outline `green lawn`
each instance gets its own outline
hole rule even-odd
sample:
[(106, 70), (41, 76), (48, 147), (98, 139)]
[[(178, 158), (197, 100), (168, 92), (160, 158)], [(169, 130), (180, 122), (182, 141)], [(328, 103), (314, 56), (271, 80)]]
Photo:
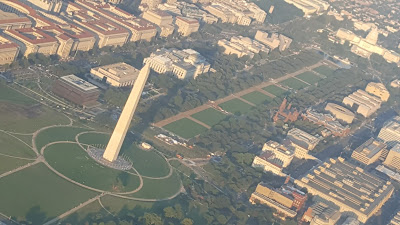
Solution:
[(147, 210), (152, 208), (154, 204), (153, 202), (143, 202), (132, 200), (118, 198), (113, 196), (107, 196), (109, 195), (102, 197), (101, 200), (103, 204), (107, 209), (108, 207), (110, 211), (116, 213), (120, 212), (123, 208), (128, 208), (126, 209), (132, 210), (137, 207), (139, 207), (143, 209), (147, 209)]
[[(6, 156), (0, 155), (0, 174), (2, 174), (9, 171), (24, 165), (29, 163), (34, 161), (31, 160), (28, 160), (12, 158)], [(1, 202), (0, 205), (2, 204)]]
[(287, 86), (293, 89), (298, 90), (302, 89), (308, 86), (307, 84), (301, 81), (296, 79), (297, 78), (290, 77), (292, 78), (289, 78), (279, 83), (285, 86)]
[(187, 118), (184, 118), (166, 125), (163, 128), (183, 138), (188, 139), (192, 138), (208, 130), (207, 128)]
[(38, 164), (11, 175), (7, 176), (0, 179), (0, 196), (1, 202), (0, 207), (0, 211), (6, 215), (15, 217), (19, 221), (30, 221), (30, 224), (42, 224), (46, 221), (63, 213), (95, 196), (96, 193), (82, 188), (71, 183), (59, 177), (52, 172), (43, 164)]
[(213, 126), (217, 124), (226, 118), (226, 115), (212, 108), (209, 108), (202, 111), (191, 115), (191, 117), (192, 117), (210, 126)]
[(287, 91), (275, 85), (270, 85), (262, 89), (276, 96), (280, 96), (285, 94), (286, 92), (287, 94)]
[(81, 134), (78, 139), (80, 143), (84, 144), (93, 145), (103, 145), (103, 146), (107, 145), (110, 138), (110, 134), (96, 133), (83, 133), (85, 134)]
[(169, 174), (170, 171), (168, 163), (163, 157), (153, 150), (149, 151), (145, 151), (141, 149), (134, 143), (128, 148), (124, 148), (121, 150), (121, 154), (124, 154), (130, 158), (135, 168), (142, 176), (155, 177), (163, 177)]
[(96, 216), (97, 217), (106, 218), (107, 216), (112, 217), (106, 210), (102, 208), (102, 207), (98, 201), (94, 201), (75, 212), (60, 220), (61, 224), (65, 225), (68, 224), (83, 224), (92, 218)]
[[(162, 177), (168, 175), (169, 171), (169, 166), (165, 159), (154, 150), (149, 151), (145, 151), (137, 147), (137, 143), (128, 143), (128, 140), (122, 147), (120, 155), (123, 154), (131, 159), (132, 163), (135, 168), (142, 176), (157, 177)], [(87, 133), (79, 136), (79, 140), (81, 143), (95, 145), (101, 145), (105, 146), (108, 142), (110, 135), (106, 134)]]
[(85, 151), (81, 149), (79, 145), (70, 143), (64, 143), (62, 144), (57, 144), (47, 147), (45, 151), (45, 158), (53, 168), (71, 179), (87, 186), (102, 190), (118, 192), (127, 192), (136, 189), (140, 184), (138, 176), (132, 175), (125, 172), (105, 167), (90, 158)]
[(240, 113), (238, 114), (243, 114), (248, 112), (251, 110), (252, 106), (238, 99), (233, 99), (219, 105), (222, 109), (235, 114)]
[(181, 182), (179, 177), (177, 173), (174, 171), (174, 173), (169, 178), (160, 180), (150, 179), (144, 179), (144, 184), (143, 188), (139, 191), (131, 195), (133, 197), (151, 199), (162, 199), (167, 198), (173, 195), (179, 191), (180, 186)]
[(55, 128), (51, 128), (41, 131), (36, 138), (36, 145), (39, 152), (43, 146), (44, 147), (46, 144), (58, 141), (74, 141), (75, 143), (75, 136), (80, 133), (88, 130), (84, 128), (72, 127), (53, 127)]
[(185, 175), (190, 176), (192, 172), (192, 170), (180, 162), (181, 161), (175, 160), (170, 160), (169, 162), (171, 166), (173, 166), (176, 170), (177, 168), (178, 172), (184, 173)]
[(240, 97), (256, 105), (262, 104), (266, 102), (270, 102), (272, 99), (272, 98), (260, 92), (256, 91), (255, 91)]
[(5, 133), (1, 132), (0, 133), (0, 153), (12, 156), (27, 158), (32, 158), (36, 157), (36, 155), (30, 147), (26, 145), (17, 139)]
[(38, 102), (33, 99), (26, 96), (18, 92), (4, 84), (0, 83), (0, 101), (5, 101), (10, 102), (14, 104), (26, 105), (30, 105), (38, 103)]
[(324, 65), (323, 65), (321, 66), (320, 66), (314, 69), (315, 72), (319, 73), (328, 77), (328, 76), (332, 76), (335, 70), (335, 69), (332, 68), (328, 66)]
[(314, 84), (321, 80), (322, 78), (318, 76), (314, 73), (310, 71), (306, 71), (308, 72), (305, 72), (296, 76), (296, 78), (300, 79), (310, 84)]
[(37, 130), (43, 127), (51, 125), (65, 125), (69, 123), (69, 119), (64, 115), (49, 108), (42, 105), (38, 105), (30, 106), (20, 105), (8, 102), (4, 102), (0, 101), (0, 129), (9, 131), (13, 132), (24, 133), (32, 133)]

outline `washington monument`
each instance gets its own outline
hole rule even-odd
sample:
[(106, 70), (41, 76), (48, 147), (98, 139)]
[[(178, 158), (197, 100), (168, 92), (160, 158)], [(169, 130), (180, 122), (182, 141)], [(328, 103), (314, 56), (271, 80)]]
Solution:
[(147, 63), (141, 70), (136, 80), (122, 112), (114, 130), (104, 153), (103, 158), (111, 162), (115, 161), (117, 158), (126, 135), (132, 119), (141, 96), (144, 87), (149, 75), (150, 69)]

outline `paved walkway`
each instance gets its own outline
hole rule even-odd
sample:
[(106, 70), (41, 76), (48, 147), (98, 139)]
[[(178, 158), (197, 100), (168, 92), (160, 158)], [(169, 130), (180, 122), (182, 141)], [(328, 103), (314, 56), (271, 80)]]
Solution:
[[(253, 92), (258, 91), (264, 93), (262, 94), (268, 93), (269, 97), (276, 97), (262, 89), (266, 87), (273, 84), (278, 83), (289, 78), (294, 77), (298, 75), (307, 71), (310, 71), (324, 64), (325, 60), (322, 60), (317, 63), (313, 65), (303, 68), (297, 71), (278, 78), (271, 81), (267, 81), (260, 84), (238, 92), (220, 99), (216, 100), (212, 105), (218, 105), (233, 99), (239, 99), (253, 106), (255, 106), (254, 104), (247, 101), (240, 97)], [(195, 108), (178, 114), (153, 124), (158, 127), (162, 127), (168, 124), (179, 120), (183, 118), (190, 118), (191, 115), (204, 110), (211, 107), (209, 102)], [(302, 81), (305, 83), (307, 82)]]
[(61, 219), (62, 219), (77, 211), (82, 208), (91, 203), (98, 200), (103, 196), (105, 195), (105, 193), (101, 193), (103, 194), (97, 195), (97, 196), (86, 201), (73, 208), (66, 212), (54, 218), (43, 224), (44, 225), (49, 225), (54, 223)]

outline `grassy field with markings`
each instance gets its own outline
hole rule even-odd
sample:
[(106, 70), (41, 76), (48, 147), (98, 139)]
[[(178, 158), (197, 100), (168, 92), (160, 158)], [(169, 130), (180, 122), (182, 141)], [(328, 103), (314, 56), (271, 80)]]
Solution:
[(243, 114), (248, 112), (251, 110), (252, 106), (238, 99), (233, 99), (219, 105), (222, 109), (235, 114), (238, 113)]
[(183, 138), (188, 139), (192, 138), (208, 130), (207, 128), (189, 119), (185, 118), (178, 120), (164, 126), (163, 128)]
[(247, 94), (240, 97), (256, 105), (258, 105), (262, 104), (266, 102), (270, 102), (272, 99), (272, 98), (260, 92), (256, 91)]
[(212, 108), (209, 108), (202, 111), (191, 115), (191, 117), (192, 117), (210, 126), (213, 126), (226, 118), (226, 115)]
[(296, 90), (299, 90), (304, 88), (308, 86), (307, 84), (295, 78), (291, 78), (293, 77), (289, 78), (281, 82), (280, 83), (280, 84)]

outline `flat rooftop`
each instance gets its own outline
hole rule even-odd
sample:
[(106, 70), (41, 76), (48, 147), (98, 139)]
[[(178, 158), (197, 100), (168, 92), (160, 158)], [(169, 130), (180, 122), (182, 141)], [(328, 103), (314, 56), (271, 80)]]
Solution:
[(27, 23), (31, 23), (30, 19), (26, 17), (17, 16), (19, 15), (13, 13), (7, 12), (0, 10), (0, 24), (17, 23), (22, 23), (20, 22)]
[(19, 46), (15, 43), (2, 36), (0, 36), (0, 49), (16, 48)]
[(320, 193), (317, 194), (324, 198), (323, 194), (329, 196), (334, 203), (338, 205), (345, 205), (349, 207), (354, 211), (368, 215), (379, 205), (384, 198), (392, 192), (394, 188), (390, 181), (386, 181), (370, 173), (366, 172), (362, 169), (346, 161), (342, 158), (331, 159), (331, 158), (313, 170), (295, 183), (302, 187), (309, 187)]
[(380, 142), (375, 140), (372, 138), (371, 138), (365, 142), (353, 151), (355, 151), (366, 156), (366, 157), (371, 158), (378, 153), (383, 149), (386, 148), (386, 144)]
[(299, 140), (304, 141), (308, 143), (315, 144), (319, 142), (319, 138), (316, 137), (304, 131), (297, 128), (294, 128), (290, 130), (287, 135), (290, 136), (291, 136)]
[(140, 71), (139, 70), (132, 66), (123, 62), (119, 63), (117, 63), (103, 66), (95, 68), (94, 69), (99, 71), (104, 70), (111, 74), (120, 78), (127, 76), (131, 76), (132, 74), (136, 74)]
[(53, 37), (39, 29), (35, 28), (21, 28), (23, 29), (10, 30), (6, 30), (5, 33), (12, 35), (16, 38), (23, 40), (32, 44), (38, 44), (56, 42), (58, 41)]
[(76, 87), (84, 91), (89, 91), (93, 90), (98, 89), (98, 87), (76, 76), (72, 74), (73, 75), (69, 75), (61, 77), (60, 79), (66, 82), (72, 86)]

